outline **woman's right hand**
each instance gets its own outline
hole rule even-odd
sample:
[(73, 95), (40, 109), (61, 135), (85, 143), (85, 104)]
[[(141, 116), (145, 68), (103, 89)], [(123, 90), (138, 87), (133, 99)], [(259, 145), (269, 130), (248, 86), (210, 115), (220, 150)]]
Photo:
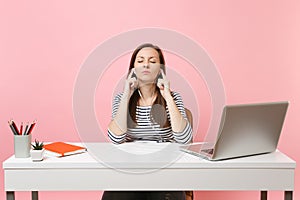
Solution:
[(125, 81), (124, 94), (128, 94), (129, 99), (133, 93), (137, 88), (138, 86), (138, 82), (136, 76), (133, 76), (135, 72), (135, 70), (136, 69), (132, 68), (126, 80)]

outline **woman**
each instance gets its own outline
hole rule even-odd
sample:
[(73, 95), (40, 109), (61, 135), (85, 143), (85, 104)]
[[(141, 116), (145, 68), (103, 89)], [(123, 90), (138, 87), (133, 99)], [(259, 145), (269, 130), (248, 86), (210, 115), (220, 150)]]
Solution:
[[(114, 100), (113, 104), (112, 119), (108, 127), (108, 135), (113, 143), (121, 143), (139, 140), (145, 140), (161, 142), (175, 142), (184, 144), (190, 142), (192, 138), (192, 129), (187, 119), (181, 96), (176, 92), (170, 90), (170, 84), (165, 74), (166, 73), (164, 55), (159, 47), (147, 43), (140, 46), (133, 52), (130, 63), (128, 75), (125, 84), (123, 93), (117, 95)], [(185, 199), (185, 192), (104, 192), (103, 199), (166, 199)]]

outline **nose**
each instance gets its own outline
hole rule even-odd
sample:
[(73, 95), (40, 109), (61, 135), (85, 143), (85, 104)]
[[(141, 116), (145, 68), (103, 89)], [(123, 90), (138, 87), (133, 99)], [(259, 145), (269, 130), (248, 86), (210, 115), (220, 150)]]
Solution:
[(145, 62), (144, 64), (144, 68), (149, 68), (149, 62)]

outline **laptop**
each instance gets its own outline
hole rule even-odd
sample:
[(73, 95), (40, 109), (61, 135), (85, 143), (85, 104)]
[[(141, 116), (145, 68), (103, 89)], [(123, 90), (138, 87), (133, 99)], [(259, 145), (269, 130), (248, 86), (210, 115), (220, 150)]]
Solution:
[(276, 150), (286, 114), (289, 102), (272, 102), (270, 103), (251, 104), (229, 105), (225, 106), (222, 112), (222, 116), (219, 127), (218, 135), (216, 141), (212, 145), (205, 143), (190, 144), (181, 146), (180, 150), (206, 159), (214, 161), (235, 158), (254, 155), (269, 153)]

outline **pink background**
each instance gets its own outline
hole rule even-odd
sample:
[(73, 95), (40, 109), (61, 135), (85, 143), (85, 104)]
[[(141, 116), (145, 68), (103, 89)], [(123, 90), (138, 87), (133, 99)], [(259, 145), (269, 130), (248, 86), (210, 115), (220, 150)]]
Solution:
[[(300, 84), (299, 72), (300, 60), (298, 55), (300, 51), (300, 2), (295, 0), (285, 1), (281, 0), (266, 0), (240, 1), (236, 0), (222, 1), (151, 1), (92, 1), (21, 1), (15, 2), (2, 0), (0, 4), (0, 82), (1, 102), (0, 106), (1, 162), (13, 154), (13, 137), (7, 125), (7, 120), (14, 118), (17, 122), (39, 120), (32, 137), (46, 141), (63, 141), (80, 142), (80, 138), (76, 131), (72, 109), (72, 96), (74, 84), (81, 65), (93, 49), (102, 42), (119, 33), (134, 29), (146, 27), (154, 27), (170, 29), (181, 33), (193, 39), (204, 48), (215, 63), (223, 79), (227, 98), (227, 104), (286, 100), (291, 102), (279, 145), (279, 149), (298, 162), (300, 158), (298, 141), (300, 100), (299, 88)], [(196, 199), (222, 200), (226, 198), (237, 199), (251, 199), (258, 198), (260, 192), (227, 192), (195, 192)], [(40, 192), (40, 199), (99, 199), (102, 192)], [(102, 101), (98, 92), (95, 98), (97, 102), (95, 108), (104, 103), (109, 105), (103, 112), (105, 116), (100, 123), (108, 124), (110, 116), (110, 102)], [(299, 169), (295, 174), (295, 188), (294, 199), (300, 198), (300, 184)], [(0, 200), (5, 198), (3, 182), (3, 170), (0, 170)], [(127, 69), (129, 59), (125, 56), (114, 62), (122, 65)], [(30, 195), (28, 192), (16, 192), (16, 199), (28, 199)], [(274, 191), (269, 194), (272, 199), (282, 199), (283, 192)], [(177, 65), (176, 57), (167, 54), (167, 62)], [(206, 123), (210, 113), (206, 110), (207, 117), (203, 119)], [(200, 140), (202, 135), (197, 135), (195, 140)]]

